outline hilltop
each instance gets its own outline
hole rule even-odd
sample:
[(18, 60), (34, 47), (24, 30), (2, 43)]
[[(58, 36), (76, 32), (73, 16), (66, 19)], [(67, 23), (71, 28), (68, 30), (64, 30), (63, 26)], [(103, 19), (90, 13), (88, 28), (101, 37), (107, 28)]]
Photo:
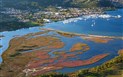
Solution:
[(2, 4), (3, 4), (4, 7), (10, 7), (22, 9), (30, 9), (35, 8), (33, 9), (37, 8), (40, 9), (38, 8), (42, 9), (50, 6), (56, 7), (60, 6), (63, 7), (72, 7), (83, 8), (98, 7), (121, 7), (121, 4), (119, 4), (123, 1), (119, 0), (116, 1), (112, 0), (4, 0)]

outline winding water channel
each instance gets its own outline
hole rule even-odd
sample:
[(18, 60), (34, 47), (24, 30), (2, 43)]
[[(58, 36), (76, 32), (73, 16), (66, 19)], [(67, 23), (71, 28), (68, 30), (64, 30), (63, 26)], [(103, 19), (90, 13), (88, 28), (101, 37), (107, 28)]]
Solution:
[[(108, 36), (123, 37), (122, 30), (123, 32), (123, 22), (122, 24), (123, 18), (123, 9), (120, 9), (118, 10), (105, 12), (108, 14), (100, 15), (92, 15), (84, 16), (76, 18), (72, 18), (67, 20), (56, 22), (48, 23), (44, 25), (46, 26), (40, 27), (33, 27), (24, 29), (20, 29), (15, 31), (8, 31), (0, 32), (0, 35), (2, 35), (5, 37), (1, 37), (0, 40), (0, 45), (2, 45), (2, 47), (0, 49), (0, 55), (9, 47), (9, 44), (10, 40), (16, 37), (22, 36), (27, 34), (29, 33), (33, 33), (40, 32), (42, 28), (58, 30), (66, 32), (70, 32), (74, 33), (90, 35)], [(66, 38), (62, 36), (59, 36), (61, 41), (63, 41), (64, 42), (66, 46), (60, 50), (64, 50), (66, 51), (70, 49), (72, 45), (78, 42), (80, 42), (88, 44), (91, 48), (88, 52), (83, 53), (82, 55), (78, 55), (81, 59), (82, 60), (88, 59), (92, 57), (93, 56), (100, 54), (106, 53), (110, 53), (110, 55), (104, 59), (100, 60), (100, 61), (90, 65), (77, 67), (75, 68), (65, 68), (61, 70), (57, 70), (58, 72), (62, 72), (60, 71), (67, 73), (67, 71), (71, 72), (82, 68), (87, 68), (99, 65), (113, 58), (118, 55), (118, 53), (117, 55), (118, 50), (123, 48), (123, 40), (121, 39), (116, 39), (109, 42), (105, 44), (97, 44), (93, 42), (83, 40), (83, 39), (79, 37), (75, 37), (71, 39), (70, 38)], [(52, 57), (54, 56), (53, 53), (55, 51), (53, 51), (49, 53)], [(2, 62), (2, 58), (0, 57), (0, 62)]]

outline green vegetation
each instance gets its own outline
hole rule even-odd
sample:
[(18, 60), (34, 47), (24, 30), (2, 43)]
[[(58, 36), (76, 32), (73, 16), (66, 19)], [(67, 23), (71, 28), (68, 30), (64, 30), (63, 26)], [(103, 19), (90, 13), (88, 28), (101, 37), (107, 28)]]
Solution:
[(46, 75), (36, 76), (37, 77), (70, 77), (68, 75), (64, 74), (59, 74), (54, 73)]
[(24, 9), (30, 9), (28, 8), (35, 9), (35, 8), (42, 9), (50, 6), (57, 7), (55, 6), (70, 7), (79, 7), (77, 8), (86, 7), (114, 7), (114, 5), (108, 0), (4, 0), (3, 2), (5, 7), (12, 7), (17, 8), (21, 9), (19, 8)]
[[(106, 77), (107, 76), (112, 75), (116, 76), (114, 75), (121, 75), (122, 74), (123, 66), (123, 55), (122, 54), (109, 61), (99, 66), (92, 68), (88, 69), (80, 70), (76, 72), (72, 73), (66, 75), (65, 73), (65, 75), (65, 77)], [(47, 74), (49, 75), (45, 75), (37, 76), (36, 77), (64, 77), (64, 76), (61, 76), (61, 73), (60, 75), (59, 73), (60, 76), (57, 76), (59, 75), (58, 74)]]
[(100, 0), (99, 5), (99, 6), (110, 7), (114, 7), (114, 5), (109, 1), (111, 0)]
[(82, 70), (80, 70), (78, 76), (80, 77), (85, 76), (85, 77), (89, 75), (92, 76), (97, 77), (101, 76), (99, 77), (104, 77), (110, 75), (114, 75), (119, 73), (119, 70), (123, 69), (122, 67), (123, 65), (123, 56), (119, 55), (121, 56), (116, 57), (113, 59), (105, 63), (100, 66), (95, 67), (90, 69)]
[[(15, 21), (11, 22), (1, 22), (0, 25), (1, 23), (0, 27), (1, 27), (3, 28), (0, 28), (0, 31), (7, 31), (5, 30), (9, 31), (16, 30), (22, 28), (27, 28), (35, 26), (35, 24), (27, 23), (26, 23)], [(4, 26), (5, 27), (3, 27), (3, 26)]]
[[(4, 7), (9, 7), (19, 9), (25, 9), (29, 10), (36, 9), (41, 9), (50, 10), (55, 12), (56, 10), (57, 9), (53, 7), (59, 6), (66, 7), (64, 8), (70, 7), (85, 8), (108, 7), (115, 7), (110, 1), (106, 0), (70, 0), (4, 0), (3, 3), (4, 3)], [(104, 77), (110, 75), (117, 74), (121, 74), (121, 70), (123, 70), (123, 55), (119, 55), (113, 59), (99, 66), (93, 68), (81, 70), (73, 73), (68, 74), (54, 73), (47, 74), (38, 76), (35, 77)], [(38, 25), (42, 25), (44, 22), (43, 18), (51, 18), (52, 21), (58, 21), (58, 19), (56, 18), (50, 17), (46, 15), (41, 15), (42, 18), (39, 18), (33, 19), (33, 16), (30, 14), (31, 15), (27, 16), (27, 19), (33, 20), (30, 22), (24, 22), (18, 21), (20, 20), (15, 17), (12, 17), (8, 15), (4, 14), (0, 14), (0, 26), (0, 31), (11, 30), (16, 30), (16, 29), (32, 27)], [(33, 52), (22, 55), (23, 51), (33, 50), (32, 49), (32, 47), (33, 47), (34, 50), (36, 46), (37, 48), (37, 45), (32, 46), (21, 46), (24, 48), (15, 49), (15, 50), (16, 51), (10, 50), (9, 55), (8, 53), (6, 57), (6, 53), (4, 56), (6, 61), (6, 62), (10, 63), (11, 66), (15, 66), (14, 69), (14, 70), (17, 69), (19, 70), (16, 70), (18, 71), (13, 73), (17, 74), (16, 73), (20, 73), (23, 69), (27, 63), (29, 63), (30, 60), (33, 60), (34, 56), (36, 59), (37, 55), (30, 55), (30, 54), (34, 54), (32, 53)], [(46, 41), (46, 42), (42, 41), (45, 43), (43, 43), (38, 42), (42, 40), (39, 37), (37, 42), (37, 39), (32, 39), (32, 41), (28, 41), (27, 43), (30, 44), (37, 44), (39, 43), (39, 46), (47, 46), (47, 42), (51, 41), (57, 39), (52, 38), (51, 40), (47, 39), (47, 37), (43, 39)], [(89, 50), (89, 47), (85, 44), (79, 44), (74, 47), (73, 51), (76, 50), (81, 50), (85, 51)], [(65, 44), (58, 40), (59, 43), (55, 43), (51, 44), (52, 45), (54, 44), (54, 46), (48, 46), (50, 47), (59, 48), (63, 46)], [(8, 67), (3, 67), (5, 69), (5, 72), (12, 72), (14, 71), (10, 70), (6, 69), (11, 67), (7, 65), (9, 64), (5, 64)], [(66, 37), (73, 37), (73, 35), (69, 35), (64, 33), (65, 34), (59, 34)], [(14, 45), (13, 47), (15, 48), (15, 46), (19, 45), (20, 45), (23, 40), (22, 38), (22, 41), (18, 41), (20, 42), (16, 44), (17, 43), (12, 44)], [(53, 54), (57, 55), (66, 53), (64, 52), (54, 52)], [(49, 59), (49, 55), (44, 55), (46, 56), (40, 58), (48, 57)], [(21, 66), (21, 70), (20, 68), (18, 69), (18, 66), (19, 65)], [(42, 55), (38, 55), (39, 59)], [(13, 58), (13, 60), (8, 58), (9, 57)], [(18, 58), (17, 60), (13, 57), (17, 57)], [(15, 65), (13, 62), (10, 61), (15, 61)], [(64, 12), (65, 13), (69, 12), (68, 11)], [(11, 52), (16, 52), (12, 54)], [(0, 71), (2, 68), (2, 66), (1, 68), (0, 66)], [(39, 52), (40, 54), (43, 52)], [(110, 10), (111, 8), (107, 9)], [(39, 16), (40, 15), (36, 16), (39, 17)], [(0, 47), (2, 47), (1, 44)], [(5, 61), (3, 62), (4, 63), (5, 63)], [(26, 19), (26, 17), (24, 18)], [(30, 56), (28, 56), (29, 54)], [(21, 61), (22, 59), (22, 63)], [(86, 47), (83, 47), (84, 46)]]
[(61, 52), (56, 51), (52, 53), (55, 55), (65, 54), (65, 51), (61, 51)]
[[(43, 25), (46, 21), (43, 19), (50, 19), (50, 20), (55, 22), (57, 21), (66, 19), (76, 17), (80, 15), (84, 15), (82, 14), (81, 13), (84, 12), (85, 11), (80, 12), (80, 13), (80, 14), (79, 14), (75, 12), (79, 10), (75, 10), (75, 9), (72, 11), (73, 10), (69, 10), (66, 8), (75, 8), (83, 9), (87, 8), (86, 10), (89, 12), (91, 12), (91, 9), (94, 13), (95, 11), (98, 12), (102, 12), (102, 8), (101, 10), (100, 8), (106, 7), (105, 10), (111, 10), (117, 8), (116, 4), (115, 6), (108, 0), (3, 0), (3, 9), (0, 9), (0, 11), (4, 9), (5, 10), (4, 8), (11, 8), (11, 12), (9, 16), (9, 13), (8, 15), (0, 13), (0, 25), (1, 23), (0, 27), (3, 27), (1, 28), (0, 28), (0, 32), (3, 31), (9, 30), (7, 31), (15, 30), (23, 28), (34, 27), (32, 26)], [(40, 11), (53, 12), (54, 12), (54, 14), (41, 14), (39, 11), (38, 13), (39, 9)], [(58, 10), (59, 5), (62, 9), (59, 10), (61, 10), (66, 9), (68, 10), (62, 11), (62, 12)], [(25, 11), (20, 14), (18, 14), (18, 12), (19, 11), (22, 10), (20, 11), (25, 10), (27, 11), (25, 13)], [(16, 13), (14, 14), (12, 14), (11, 15), (13, 8)], [(55, 15), (55, 13), (56, 13), (59, 12), (59, 16)], [(72, 13), (76, 14), (75, 17)], [(37, 12), (38, 14), (35, 13)], [(16, 10), (18, 9), (18, 11)]]
[[(120, 71), (123, 70), (123, 49), (119, 50), (118, 54), (120, 55), (111, 60), (106, 62), (103, 64), (99, 66), (93, 68), (85, 69), (71, 73), (64, 74), (58, 73), (48, 73), (51, 72), (55, 72), (56, 70), (63, 69), (66, 67), (73, 68), (79, 66), (83, 66), (87, 65), (92, 64), (102, 59), (108, 55), (109, 55), (109, 53), (105, 54), (102, 54), (94, 56), (91, 58), (87, 60), (80, 60), (78, 56), (78, 58), (78, 60), (74, 61), (69, 60), (67, 59), (76, 58), (77, 56), (75, 56), (83, 53), (64, 53), (66, 52), (60, 53), (65, 50), (60, 50), (59, 53), (54, 52), (53, 54), (57, 55), (53, 58), (52, 59), (48, 53), (52, 51), (49, 49), (54, 49), (54, 50), (63, 48), (65, 45), (59, 38), (59, 36), (52, 36), (53, 34), (51, 35), (41, 36), (42, 33), (46, 34), (48, 32), (46, 31), (42, 32), (41, 30), (41, 32), (28, 34), (22, 37), (15, 38), (10, 41), (10, 45), (8, 49), (2, 54), (3, 61), (1, 65), (0, 66), (1, 77), (23, 77), (45, 77), (105, 77), (109, 75), (117, 74), (121, 75)], [(84, 46), (87, 44), (83, 44), (79, 43), (81, 44), (77, 44), (77, 48), (80, 45)], [(38, 35), (41, 35), (38, 37), (34, 38), (30, 38), (30, 37), (34, 37)], [(32, 52), (28, 52), (28, 50), (31, 50), (32, 48)], [(36, 50), (37, 47), (40, 50)], [(45, 66), (43, 65), (48, 64)], [(31, 39), (28, 39), (29, 38)], [(78, 48), (77, 49), (78, 51)]]
[(8, 16), (10, 15), (4, 14), (0, 14), (1, 19), (0, 17), (0, 22), (1, 26), (0, 24), (1, 29), (0, 27), (0, 32), (5, 31), (9, 31), (16, 30), (22, 28), (27, 28), (32, 27), (37, 25), (37, 24), (30, 22), (25, 22), (27, 23), (21, 22), (16, 18)]
[(16, 53), (10, 55), (10, 57), (15, 57), (21, 54), (20, 52), (16, 52)]

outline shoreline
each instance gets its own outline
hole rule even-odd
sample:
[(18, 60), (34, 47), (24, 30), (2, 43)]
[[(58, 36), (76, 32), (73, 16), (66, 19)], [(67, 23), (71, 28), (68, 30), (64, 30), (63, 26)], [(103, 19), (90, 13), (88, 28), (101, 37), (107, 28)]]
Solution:
[[(23, 28), (30, 28), (30, 27), (40, 27), (40, 26), (45, 26), (45, 24), (47, 24), (47, 23), (59, 22), (59, 21), (63, 21), (63, 23), (65, 22), (66, 23), (67, 20), (69, 20), (69, 19), (76, 19), (76, 18), (83, 17), (84, 19), (86, 19), (86, 15), (88, 20), (88, 16), (91, 16), (93, 18), (93, 15), (97, 15), (98, 17), (97, 18), (99, 18), (100, 17), (100, 18), (105, 18), (105, 17), (101, 17), (101, 16), (103, 16), (103, 15), (109, 15), (106, 13), (107, 11), (115, 11), (119, 9), (114, 9), (114, 10), (104, 10), (101, 12), (102, 13), (94, 12), (95, 13), (83, 14), (83, 15), (73, 16), (73, 17), (67, 17), (63, 19), (56, 19), (56, 20), (52, 20), (50, 18), (46, 18), (46, 19), (51, 20), (50, 22), (37, 23), (29, 21), (29, 22), (19, 22), (19, 23), (24, 23), (28, 25), (28, 27), (22, 27), (22, 28), (13, 29), (13, 30), (3, 30), (3, 31), (0, 31), (0, 32), (4, 32), (4, 31), (13, 31), (13, 30), (19, 30), (19, 29), (23, 29)], [(120, 16), (111, 16), (116, 18), (119, 18)], [(30, 24), (30, 26), (28, 24)], [(98, 15), (101, 15), (101, 16)], [(108, 16), (105, 16), (108, 17)], [(45, 18), (42, 18), (45, 19)], [(109, 17), (110, 17), (110, 16)], [(18, 21), (17, 21), (18, 22)]]
[[(122, 37), (118, 36), (120, 37), (114, 36), (108, 36), (98, 35), (84, 34), (75, 33), (62, 31), (49, 28), (40, 28), (39, 26), (39, 30), (44, 30), (48, 31), (47, 30), (56, 32), (56, 33), (60, 32), (61, 33), (70, 35), (75, 36), (81, 36), (79, 37), (83, 36), (84, 39), (84, 36), (86, 40), (86, 37), (91, 39), (92, 38), (101, 38), (114, 39), (118, 39), (123, 40), (123, 37), (121, 36)], [(8, 49), (8, 48), (4, 51), (0, 51), (2, 52), (1, 56), (3, 53), (4, 52)], [(10, 42), (13, 38), (9, 41), (8, 45), (8, 47)], [(31, 33), (26, 33), (28, 34), (21, 35), (23, 36)], [(1, 48), (1, 50), (3, 46), (4, 47), (3, 45)], [(15, 36), (14, 38), (16, 38)], [(8, 32), (9, 32), (9, 31), (8, 30)], [(40, 32), (41, 31), (39, 31), (39, 32)], [(37, 33), (37, 32), (36, 31), (36, 33)]]
[(64, 33), (72, 35), (81, 36), (94, 37), (101, 37), (99, 38), (103, 37), (101, 38), (106, 38), (119, 39), (123, 40), (123, 37), (121, 36), (107, 36), (99, 35), (87, 34), (82, 34), (78, 33), (68, 32), (57, 30), (49, 28), (41, 28), (41, 30), (48, 30), (57, 32)]
[[(29, 65), (32, 64), (32, 66), (29, 66), (32, 67), (34, 66), (33, 65), (35, 66), (33, 67), (37, 67), (37, 69), (35, 69), (34, 73), (31, 73), (35, 75), (42, 73), (43, 72), (51, 71), (53, 70), (49, 70), (53, 68), (54, 70), (58, 68), (58, 69), (62, 67), (66, 67), (67, 66), (68, 68), (70, 63), (71, 67), (75, 67), (74, 66), (76, 67), (76, 64), (71, 65), (72, 62), (71, 61), (65, 62), (64, 61), (54, 65), (59, 66), (57, 67), (52, 67), (53, 65), (49, 63), (49, 66), (47, 67), (43, 67), (42, 65), (43, 70), (39, 71), (39, 72), (35, 70), (37, 70), (41, 68), (37, 66), (39, 63), (39, 65), (43, 63), (41, 62), (43, 59), (45, 63), (45, 60), (44, 58), (48, 58), (49, 59), (48, 61), (51, 60), (50, 62), (54, 61), (55, 63), (54, 58), (49, 58), (49, 55), (47, 53), (50, 49), (46, 52), (44, 49), (44, 53), (45, 51), (44, 55), (42, 51), (41, 53), (39, 48), (39, 51), (35, 50), (35, 46), (40, 46), (38, 47), (42, 46), (40, 47), (45, 46), (47, 46), (47, 43), (50, 43), (48, 40), (50, 40), (54, 42), (48, 45), (52, 45), (47, 47), (50, 48), (53, 48), (51, 47), (59, 48), (58, 44), (59, 46), (60, 44), (60, 48), (62, 47), (61, 44), (65, 45), (65, 42), (61, 41), (61, 39), (58, 39), (60, 38), (53, 36), (55, 37), (51, 36), (47, 35), (47, 36), (43, 36), (47, 38), (42, 38), (42, 36), (38, 37), (32, 38), (30, 40), (26, 40), (28, 36), (29, 39), (31, 36), (41, 35), (40, 34), (44, 35), (43, 34), (39, 32), (38, 34), (38, 31), (35, 35), (35, 33), (31, 34), (28, 34), (18, 38), (18, 37), (13, 39), (12, 38), (10, 42), (9, 43), (9, 49), (4, 52), (3, 51), (2, 57), (3, 59), (2, 64), (4, 64), (8, 62), (8, 65), (10, 61), (11, 66), (15, 65), (16, 66), (16, 62), (18, 62), (17, 64), (21, 63), (23, 63), (23, 59), (25, 61), (25, 58), (26, 58), (27, 58), (29, 62), (26, 61), (27, 63), (24, 62), (24, 66), (21, 67), (26, 69), (22, 71), (26, 71), (27, 73), (28, 75), (28, 72), (25, 70), (28, 69), (28, 67), (27, 67), (23, 67), (26, 65), (28, 66), (28, 62), (29, 64)], [(87, 37), (92, 37), (92, 35), (90, 36), (91, 35), (87, 35), (81, 34), (71, 33), (60, 31), (59, 30), (47, 29), (42, 28), (40, 31), (42, 30), (46, 32), (49, 31), (54, 31), (55, 33), (60, 32), (59, 35), (60, 33), (62, 34), (63, 32), (63, 36), (64, 36), (64, 32), (67, 35), (68, 33), (68, 37), (70, 35), (77, 36), (82, 37), (80, 36)], [(32, 50), (36, 51), (35, 52), (23, 53), (16, 54), (16, 52), (19, 52), (15, 50), (19, 50), (19, 48), (21, 53), (22, 52), (24, 51), (21, 51), (22, 50), (26, 49), (25, 46), (26, 47), (33, 47)], [(77, 60), (73, 61), (74, 62), (80, 65), (77, 66), (81, 66), (81, 65), (83, 61), (78, 58)], [(58, 61), (62, 61), (63, 58), (59, 57), (62, 59), (59, 59), (56, 55), (55, 59), (58, 58)], [(70, 56), (74, 58), (74, 55), (71, 54), (71, 55), (66, 54), (66, 57), (67, 55), (69, 59), (69, 55)], [(103, 37), (101, 36), (97, 36), (93, 35), (93, 37)], [(86, 61), (86, 58), (84, 61), (85, 63), (85, 60), (88, 64), (88, 61), (91, 62), (89, 61), (92, 59)], [(34, 59), (32, 60), (31, 60), (27, 57), (29, 56), (30, 58)], [(33, 68), (31, 69), (29, 68), (31, 71), (32, 72), (33, 72)], [(25, 41), (24, 44), (20, 42)], [(13, 59), (13, 61), (11, 64), (11, 59)], [(5, 71), (9, 69), (4, 69), (6, 70), (2, 70)], [(41, 41), (45, 43), (40, 43)], [(16, 49), (15, 46), (18, 46)], [(49, 39), (48, 36), (51, 37)], [(94, 58), (94, 60), (98, 60), (96, 59)], [(104, 54), (107, 53), (106, 51)], [(23, 47), (24, 47), (24, 49), (22, 49)], [(65, 54), (62, 55), (65, 56)], [(94, 56), (93, 54), (92, 58)], [(58, 40), (60, 41), (55, 41)], [(24, 56), (27, 55), (28, 55), (28, 56)], [(66, 58), (65, 60), (67, 61)], [(19, 60), (20, 60), (20, 61), (16, 61)], [(49, 67), (51, 66), (52, 68)], [(78, 42), (80, 42), (79, 40)], [(87, 52), (89, 52), (88, 50)], [(81, 52), (80, 54), (82, 54)], [(103, 54), (102, 52), (101, 54)], [(97, 53), (96, 55), (98, 55)], [(24, 57), (25, 57), (24, 59), (23, 57)], [(47, 63), (47, 59), (46, 61)], [(53, 40), (54, 38), (54, 41)], [(38, 40), (40, 41), (37, 41)], [(27, 51), (28, 49), (28, 48), (27, 49)], [(102, 55), (101, 56), (102, 58)], [(36, 64), (35, 63), (36, 61)], [(21, 61), (22, 60), (22, 62)]]

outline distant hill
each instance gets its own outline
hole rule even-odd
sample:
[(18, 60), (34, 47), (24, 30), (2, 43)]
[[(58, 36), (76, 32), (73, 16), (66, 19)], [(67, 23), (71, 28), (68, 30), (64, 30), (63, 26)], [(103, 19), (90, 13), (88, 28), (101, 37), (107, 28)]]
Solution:
[[(114, 6), (113, 2), (116, 1), (116, 0), (3, 0), (3, 6), (6, 7), (12, 7), (21, 9), (25, 9), (29, 8), (27, 9), (32, 8), (30, 9), (35, 8), (42, 8), (51, 6), (55, 6), (70, 7), (82, 7), (80, 8), (84, 7), (119, 7), (119, 5), (117, 6), (116, 5)], [(117, 0), (118, 1), (117, 3), (120, 4), (121, 0)]]
[(113, 5), (117, 7), (118, 6), (119, 7), (123, 7), (123, 0), (110, 0)]

